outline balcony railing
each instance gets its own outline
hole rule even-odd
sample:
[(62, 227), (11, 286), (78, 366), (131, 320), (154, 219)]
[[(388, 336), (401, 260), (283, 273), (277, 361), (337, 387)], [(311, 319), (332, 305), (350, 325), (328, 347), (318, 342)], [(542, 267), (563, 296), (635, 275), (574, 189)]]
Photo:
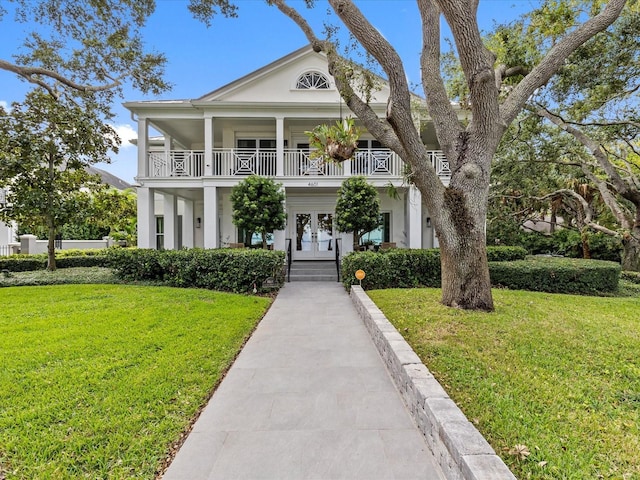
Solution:
[[(386, 149), (359, 149), (349, 163), (338, 164), (311, 157), (308, 151), (296, 149), (285, 149), (283, 161), (283, 177), (306, 177), (310, 176), (333, 177), (345, 177), (349, 175), (356, 175), (392, 177), (402, 177), (406, 174), (403, 160), (394, 152)], [(212, 154), (212, 177), (226, 177), (247, 176), (252, 174), (269, 177), (275, 177), (277, 173), (277, 157), (275, 149), (213, 149)], [(168, 152), (162, 151), (148, 151), (149, 169), (149, 176), (156, 178), (183, 177), (204, 177), (206, 173), (204, 166), (205, 151), (173, 150)], [(449, 164), (441, 151), (428, 151), (429, 159), (439, 175), (444, 178), (450, 175)]]

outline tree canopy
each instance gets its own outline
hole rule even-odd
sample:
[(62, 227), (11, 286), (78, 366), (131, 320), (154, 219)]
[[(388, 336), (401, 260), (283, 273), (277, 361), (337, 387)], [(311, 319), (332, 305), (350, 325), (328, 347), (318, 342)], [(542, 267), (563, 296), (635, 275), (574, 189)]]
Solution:
[(165, 59), (163, 54), (146, 51), (141, 32), (141, 28), (155, 8), (155, 2), (151, 0), (16, 0), (0, 5), (0, 22), (15, 22), (33, 26), (33, 30), (26, 33), (21, 49), (10, 58), (0, 59), (0, 70), (13, 73), (22, 79), (44, 89), (56, 98), (64, 92), (95, 93), (98, 106), (106, 107), (122, 91), (122, 87), (128, 83), (140, 91), (158, 94), (167, 89), (168, 85), (163, 79)]
[(7, 189), (6, 202), (0, 209), (0, 218), (6, 221), (14, 220), (25, 228), (36, 229), (40, 227), (47, 229), (49, 241), (49, 269), (55, 269), (55, 257), (54, 240), (61, 226), (72, 221), (88, 209), (90, 201), (90, 191), (99, 187), (99, 177), (90, 175), (84, 168), (89, 165), (106, 160), (109, 151), (117, 148), (119, 141), (112, 128), (103, 123), (93, 104), (90, 95), (84, 97), (83, 103), (63, 103), (41, 89), (36, 89), (28, 94), (24, 102), (12, 104), (10, 113), (0, 107), (0, 188)]

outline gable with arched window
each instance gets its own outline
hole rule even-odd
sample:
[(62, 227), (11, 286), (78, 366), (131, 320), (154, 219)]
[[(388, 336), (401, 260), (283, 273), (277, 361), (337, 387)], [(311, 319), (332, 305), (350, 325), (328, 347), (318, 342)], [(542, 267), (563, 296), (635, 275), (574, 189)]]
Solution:
[(308, 90), (309, 89), (316, 89), (320, 90), (329, 89), (330, 87), (329, 81), (325, 75), (319, 72), (315, 71), (311, 71), (302, 74), (298, 79), (296, 83), (296, 89)]

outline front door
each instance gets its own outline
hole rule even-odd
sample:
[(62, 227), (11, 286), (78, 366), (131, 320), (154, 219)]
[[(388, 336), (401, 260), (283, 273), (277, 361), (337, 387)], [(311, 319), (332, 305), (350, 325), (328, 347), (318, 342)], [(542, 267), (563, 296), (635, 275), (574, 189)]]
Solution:
[(335, 256), (335, 241), (333, 229), (333, 213), (321, 211), (305, 211), (303, 212), (295, 212), (295, 226), (293, 252), (293, 257), (296, 260), (309, 259), (333, 259)]

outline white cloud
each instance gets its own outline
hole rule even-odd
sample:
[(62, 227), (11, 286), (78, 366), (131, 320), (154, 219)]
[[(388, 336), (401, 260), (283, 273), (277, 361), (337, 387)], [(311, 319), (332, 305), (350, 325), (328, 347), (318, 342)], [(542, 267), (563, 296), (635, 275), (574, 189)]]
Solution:
[(136, 148), (129, 140), (137, 139), (137, 130), (128, 124), (121, 124), (119, 125), (114, 125), (113, 127), (122, 142), (120, 148)]
[(8, 102), (3, 100), (0, 100), (0, 107), (1, 107), (6, 110), (8, 110), (8, 106), (9, 106)]

